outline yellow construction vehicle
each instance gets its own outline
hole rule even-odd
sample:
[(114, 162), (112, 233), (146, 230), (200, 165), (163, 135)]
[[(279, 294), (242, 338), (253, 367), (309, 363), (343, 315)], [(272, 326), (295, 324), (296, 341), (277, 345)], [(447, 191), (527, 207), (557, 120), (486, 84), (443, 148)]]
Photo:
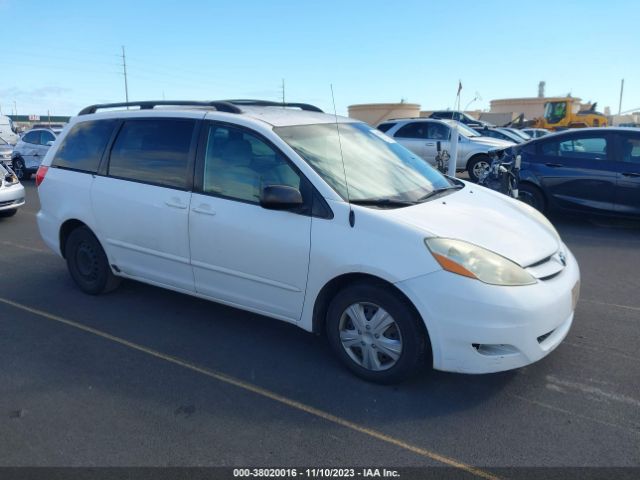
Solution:
[(558, 97), (551, 98), (545, 104), (545, 108), (543, 117), (534, 119), (532, 123), (534, 128), (543, 128), (553, 130), (572, 128), (595, 127), (605, 127), (608, 123), (606, 116), (596, 111), (597, 103), (594, 103), (588, 110), (580, 110), (580, 103), (571, 97)]

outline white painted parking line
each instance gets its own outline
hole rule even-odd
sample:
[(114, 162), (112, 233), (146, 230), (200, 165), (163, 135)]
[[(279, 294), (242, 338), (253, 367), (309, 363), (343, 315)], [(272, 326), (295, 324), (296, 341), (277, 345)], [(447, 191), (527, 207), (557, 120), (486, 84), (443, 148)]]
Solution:
[(94, 335), (126, 347), (198, 373), (244, 390), (322, 419), (329, 422), (359, 433), (418, 455), (488, 480), (498, 480), (498, 477), (488, 472), (461, 462), (452, 458), (406, 442), (402, 440), (316, 408), (261, 387), (218, 371), (197, 365), (190, 362), (129, 341), (71, 320), (0, 297), (0, 303), (25, 311), (38, 316)]

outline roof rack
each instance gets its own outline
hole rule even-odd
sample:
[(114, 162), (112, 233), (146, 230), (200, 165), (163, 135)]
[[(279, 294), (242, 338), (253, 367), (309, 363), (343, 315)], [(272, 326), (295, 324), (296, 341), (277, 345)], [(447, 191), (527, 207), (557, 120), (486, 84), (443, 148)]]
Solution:
[(243, 99), (233, 99), (224, 101), (233, 105), (248, 106), (276, 107), (287, 107), (300, 108), (301, 110), (317, 112), (324, 113), (321, 109), (313, 105), (302, 103), (277, 102), (271, 101), (261, 100)]
[(212, 107), (219, 111), (230, 113), (240, 113), (243, 111), (237, 106), (228, 101), (142, 101), (138, 102), (128, 102), (104, 104), (97, 104), (86, 107), (80, 111), (78, 115), (84, 115), (96, 113), (97, 110), (113, 108), (136, 106), (143, 110), (153, 109), (157, 106), (187, 106), (208, 107)]

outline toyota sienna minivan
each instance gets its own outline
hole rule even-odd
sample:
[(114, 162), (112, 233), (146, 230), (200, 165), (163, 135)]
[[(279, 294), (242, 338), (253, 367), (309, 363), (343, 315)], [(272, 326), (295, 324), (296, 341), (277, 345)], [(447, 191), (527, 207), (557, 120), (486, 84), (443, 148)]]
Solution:
[(576, 260), (548, 220), (533, 208), (483, 187), (443, 175), (385, 134), (357, 120), (327, 114), (308, 104), (278, 104), (262, 101), (235, 100), (212, 102), (146, 102), (89, 106), (74, 117), (50, 149), (35, 177), (41, 204), (37, 219), (41, 235), (48, 246), (65, 259), (71, 276), (81, 291), (95, 295), (113, 290), (124, 277), (290, 322), (310, 332), (324, 333), (338, 358), (359, 377), (382, 383), (396, 382), (427, 364), (438, 370), (469, 373), (489, 373), (520, 367), (542, 359), (560, 344), (570, 330), (579, 293), (579, 270)]

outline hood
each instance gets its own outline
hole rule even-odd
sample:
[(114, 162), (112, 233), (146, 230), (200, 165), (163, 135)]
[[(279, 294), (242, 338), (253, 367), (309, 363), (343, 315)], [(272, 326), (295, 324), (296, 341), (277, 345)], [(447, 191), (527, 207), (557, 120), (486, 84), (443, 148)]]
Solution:
[(481, 143), (499, 148), (504, 148), (512, 146), (516, 143), (491, 137), (480, 136), (478, 137), (472, 137), (469, 139), (473, 142)]
[(522, 202), (510, 198), (477, 185), (465, 182), (465, 188), (447, 195), (414, 206), (384, 211), (396, 220), (425, 231), (425, 237), (430, 236), (458, 239), (469, 242), (499, 254), (522, 266), (528, 266), (552, 255), (560, 248), (560, 240), (555, 231), (540, 220), (541, 214)]

